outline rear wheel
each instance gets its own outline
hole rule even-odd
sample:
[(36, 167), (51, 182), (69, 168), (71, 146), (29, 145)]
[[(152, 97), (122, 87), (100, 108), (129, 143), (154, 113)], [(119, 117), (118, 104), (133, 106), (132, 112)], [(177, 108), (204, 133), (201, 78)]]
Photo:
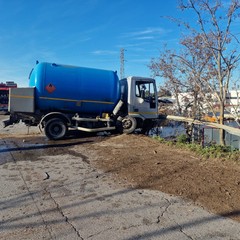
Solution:
[(63, 138), (66, 134), (67, 130), (67, 126), (65, 122), (62, 119), (58, 118), (54, 118), (47, 121), (44, 128), (45, 134), (46, 135), (48, 139), (53, 140), (58, 140)]
[(137, 122), (136, 119), (130, 116), (127, 116), (122, 119), (122, 123), (123, 133), (125, 133), (129, 134), (133, 132), (135, 131), (133, 130), (135, 130), (137, 126)]

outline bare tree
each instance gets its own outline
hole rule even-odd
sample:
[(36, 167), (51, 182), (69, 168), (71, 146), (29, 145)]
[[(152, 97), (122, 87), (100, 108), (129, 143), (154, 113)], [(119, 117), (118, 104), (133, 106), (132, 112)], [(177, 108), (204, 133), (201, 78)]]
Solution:
[[(179, 5), (181, 10), (186, 11), (192, 11), (197, 18), (197, 25), (195, 21), (193, 24), (170, 18), (179, 24), (185, 26), (188, 30), (189, 36), (183, 38), (181, 42), (185, 52), (169, 56), (170, 60), (174, 58), (179, 60), (171, 60), (171, 62), (178, 62), (178, 67), (180, 61), (180, 66), (178, 74), (173, 77), (179, 80), (179, 73), (186, 75), (187, 70), (188, 80), (194, 82), (194, 87), (197, 87), (201, 96), (206, 100), (209, 95), (216, 96), (220, 115), (218, 120), (220, 124), (224, 124), (224, 113), (227, 93), (229, 88), (230, 82), (237, 67), (240, 59), (240, 55), (238, 50), (239, 46), (239, 41), (233, 33), (231, 28), (234, 20), (240, 16), (239, 13), (240, 4), (239, 0), (232, 0), (228, 6), (223, 4), (220, 0), (216, 0), (212, 1), (208, 0), (190, 0), (186, 1), (182, 0)], [(224, 131), (220, 129), (220, 144), (224, 146)], [(210, 109), (214, 110), (213, 104), (208, 100), (207, 102)], [(176, 70), (176, 64), (172, 68)], [(186, 86), (186, 81), (183, 82)]]
[(184, 86), (177, 73), (178, 71), (178, 67), (174, 57), (173, 58), (174, 52), (170, 50), (165, 50), (167, 51), (162, 52), (160, 57), (156, 60), (157, 59), (152, 59), (150, 64), (149, 67), (151, 70), (154, 76), (162, 76), (163, 78), (167, 80), (165, 85), (164, 87), (170, 91), (175, 98), (176, 100), (177, 109), (177, 113), (175, 114), (181, 115), (182, 113), (182, 108), (180, 104), (179, 96), (180, 92), (182, 92)]
[[(201, 84), (199, 79), (204, 76), (206, 80), (206, 78), (204, 70), (210, 59), (209, 54), (203, 47), (201, 50), (199, 46), (197, 51), (197, 46), (201, 44), (201, 38), (198, 36), (193, 39), (185, 37), (180, 43), (184, 48), (178, 55), (175, 51), (169, 50), (163, 52), (158, 59), (152, 59), (151, 63), (149, 66), (154, 76), (162, 76), (166, 81), (166, 87), (171, 90), (176, 100), (178, 112), (177, 113), (185, 116), (189, 116), (195, 118), (199, 118), (200, 109), (203, 109), (202, 100), (205, 96), (206, 90)], [(182, 93), (183, 92), (187, 92), (187, 95)], [(200, 94), (204, 92), (204, 95)], [(180, 104), (181, 101), (184, 104)]]

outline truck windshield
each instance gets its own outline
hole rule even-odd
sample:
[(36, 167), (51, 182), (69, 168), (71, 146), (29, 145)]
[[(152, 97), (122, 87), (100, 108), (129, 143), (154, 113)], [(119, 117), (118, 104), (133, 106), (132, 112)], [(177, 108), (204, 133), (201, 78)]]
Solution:
[(146, 82), (140, 81), (136, 81), (136, 97), (139, 97), (145, 100), (145, 101), (149, 101), (150, 98), (154, 98), (155, 97), (155, 93), (154, 84), (153, 82)]

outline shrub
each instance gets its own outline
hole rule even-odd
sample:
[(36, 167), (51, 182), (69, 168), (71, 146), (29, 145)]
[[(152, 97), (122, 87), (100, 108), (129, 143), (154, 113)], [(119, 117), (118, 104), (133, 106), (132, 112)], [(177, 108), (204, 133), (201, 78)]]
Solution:
[(177, 139), (177, 143), (185, 143), (189, 142), (189, 141), (188, 137), (184, 134), (182, 134), (178, 136)]

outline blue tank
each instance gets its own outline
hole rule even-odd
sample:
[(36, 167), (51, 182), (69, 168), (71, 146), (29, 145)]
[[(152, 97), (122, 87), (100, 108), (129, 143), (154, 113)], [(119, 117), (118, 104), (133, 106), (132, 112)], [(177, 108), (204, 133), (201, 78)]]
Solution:
[(84, 113), (90, 115), (100, 115), (103, 113), (110, 113), (118, 102), (120, 97), (120, 93), (119, 80), (116, 72), (112, 71), (81, 67), (70, 66), (44, 62), (42, 63), (38, 63), (30, 73), (29, 82), (29, 87), (35, 87), (35, 108), (44, 111), (59, 111), (79, 113)]

